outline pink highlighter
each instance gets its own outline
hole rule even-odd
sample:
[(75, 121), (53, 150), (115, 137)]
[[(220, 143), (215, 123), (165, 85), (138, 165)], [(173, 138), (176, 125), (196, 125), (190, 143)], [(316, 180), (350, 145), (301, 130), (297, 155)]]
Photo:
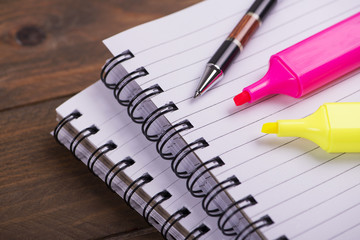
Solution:
[(271, 56), (269, 70), (263, 78), (251, 85), (243, 89), (241, 93), (234, 97), (234, 101), (237, 106), (241, 105), (247, 102), (253, 102), (270, 94), (285, 94), (293, 97), (298, 98), (354, 70), (360, 66), (360, 12), (308, 38), (276, 54)]

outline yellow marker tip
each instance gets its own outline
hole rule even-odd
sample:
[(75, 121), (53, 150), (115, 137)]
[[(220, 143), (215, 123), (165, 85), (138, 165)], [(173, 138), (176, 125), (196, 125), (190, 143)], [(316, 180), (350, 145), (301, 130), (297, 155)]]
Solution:
[(263, 124), (262, 128), (262, 132), (265, 133), (270, 134), (274, 134), (278, 133), (278, 123), (276, 122), (271, 122)]

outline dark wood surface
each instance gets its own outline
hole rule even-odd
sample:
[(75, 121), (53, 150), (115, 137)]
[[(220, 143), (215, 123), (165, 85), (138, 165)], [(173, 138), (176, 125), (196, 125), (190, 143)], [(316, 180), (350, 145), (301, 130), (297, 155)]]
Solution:
[(110, 0), (106, 1), (94, 0), (0, 0), (0, 147), (1, 151), (0, 164), (0, 239), (162, 239), (159, 233), (145, 222), (142, 217), (128, 207), (120, 197), (109, 191), (103, 182), (92, 174), (63, 147), (57, 144), (50, 134), (55, 125), (55, 108), (67, 99), (99, 79), (99, 71), (105, 60), (111, 56), (100, 40), (137, 25), (160, 17), (194, 4), (200, 0)]

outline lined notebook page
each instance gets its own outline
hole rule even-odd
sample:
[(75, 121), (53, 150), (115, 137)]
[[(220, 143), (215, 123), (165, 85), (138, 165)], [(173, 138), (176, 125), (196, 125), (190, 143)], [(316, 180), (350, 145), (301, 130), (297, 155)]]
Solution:
[[(186, 188), (184, 181), (175, 177), (170, 168), (170, 162), (164, 162), (156, 152), (154, 144), (145, 139), (137, 125), (131, 121), (127, 114), (126, 109), (119, 105), (102, 82), (98, 81), (57, 108), (57, 112), (60, 116), (64, 117), (76, 109), (83, 115), (79, 118), (71, 121), (71, 124), (77, 132), (94, 125), (99, 129), (99, 132), (87, 138), (93, 146), (99, 147), (111, 140), (118, 146), (115, 150), (105, 153), (109, 160), (114, 164), (127, 157), (131, 157), (136, 163), (122, 171), (133, 181), (147, 172), (155, 179), (145, 185), (141, 188), (149, 195), (149, 199), (159, 192), (165, 189), (173, 196), (159, 205), (170, 214), (174, 213), (182, 207), (186, 207), (192, 214), (179, 221), (189, 232), (203, 223), (211, 229), (204, 237), (216, 239), (227, 239), (217, 228), (216, 219), (209, 217), (202, 211), (200, 199), (193, 198)], [(104, 173), (109, 169), (98, 169), (96, 164), (94, 169), (96, 174), (104, 180)], [(139, 199), (136, 191), (133, 198), (143, 209), (145, 203)], [(121, 183), (116, 177), (113, 182), (112, 187), (117, 190), (116, 185)], [(76, 151), (76, 156), (81, 157), (81, 149), (80, 146)]]
[(271, 96), (254, 104), (235, 107), (232, 98), (246, 86), (260, 79), (267, 71), (269, 57), (299, 41), (360, 11), (360, 2), (356, 0), (285, 0), (280, 0), (265, 21), (252, 38), (226, 74), (224, 79), (202, 96), (196, 99), (192, 98), (205, 64), (248, 8), (253, 1), (219, 0), (209, 0), (173, 15), (136, 27), (105, 40), (105, 44), (115, 56), (128, 48), (135, 54), (135, 58), (123, 64), (129, 72), (143, 65), (148, 71), (150, 75), (136, 80), (143, 89), (157, 83), (166, 91), (151, 99), (159, 107), (170, 101), (174, 102), (180, 110), (165, 115), (172, 124), (187, 118), (194, 125), (193, 129), (182, 133), (183, 138), (189, 143), (203, 136), (210, 146), (196, 152), (203, 162), (219, 155), (226, 165), (213, 171), (219, 182), (235, 174), (242, 183), (238, 186), (227, 191), (236, 201), (251, 193), (259, 203), (245, 210), (254, 221), (267, 213), (276, 224), (261, 230), (270, 240), (284, 234), (291, 239), (342, 239), (360, 237), (360, 154), (327, 154), (313, 143), (303, 139), (293, 138), (279, 138), (261, 133), (262, 124), (280, 119), (301, 118), (313, 113), (324, 102), (353, 101), (360, 101), (360, 74), (356, 71), (300, 99), (296, 99), (286, 96)]

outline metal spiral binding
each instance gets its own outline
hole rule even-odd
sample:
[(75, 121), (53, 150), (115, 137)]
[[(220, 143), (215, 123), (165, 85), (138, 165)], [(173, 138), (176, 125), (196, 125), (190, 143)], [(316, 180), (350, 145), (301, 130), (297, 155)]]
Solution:
[(276, 240), (290, 240), (284, 235), (281, 236), (275, 239)]
[[(107, 87), (114, 90), (114, 96), (121, 105), (126, 106), (128, 114), (132, 120), (136, 123), (142, 124), (142, 131), (145, 137), (150, 141), (156, 141), (156, 150), (163, 159), (168, 160), (172, 160), (171, 167), (176, 176), (180, 178), (187, 178), (186, 185), (189, 192), (195, 197), (203, 197), (202, 206), (206, 213), (210, 216), (220, 216), (218, 220), (218, 226), (224, 235), (234, 236), (237, 235), (235, 239), (246, 239), (254, 232), (263, 227), (273, 223), (269, 216), (265, 216), (256, 221), (249, 223), (239, 234), (229, 223), (234, 216), (243, 209), (256, 204), (256, 200), (250, 195), (232, 203), (224, 210), (217, 208), (210, 209), (215, 198), (222, 192), (231, 187), (238, 186), (240, 182), (234, 175), (212, 187), (208, 192), (204, 192), (200, 187), (199, 180), (213, 169), (223, 166), (224, 162), (218, 156), (194, 167), (190, 172), (178, 170), (185, 158), (191, 153), (199, 149), (209, 146), (205, 139), (201, 138), (185, 146), (175, 153), (165, 150), (169, 148), (173, 140), (179, 133), (193, 128), (193, 126), (187, 119), (167, 127), (157, 133), (149, 133), (151, 126), (163, 115), (170, 112), (178, 110), (177, 106), (172, 102), (156, 109), (146, 116), (136, 116), (136, 112), (141, 105), (153, 96), (158, 95), (164, 91), (157, 84), (143, 90), (139, 89), (133, 90), (134, 94), (126, 99), (121, 97), (122, 92), (127, 85), (134, 80), (149, 74), (144, 67), (139, 68), (132, 72), (127, 74), (115, 83), (109, 83), (106, 78), (111, 71), (120, 63), (134, 57), (131, 51), (127, 50), (107, 62), (102, 69), (101, 74), (101, 79)], [(162, 202), (171, 197), (171, 194), (165, 190), (153, 196), (146, 204), (143, 210), (143, 216), (148, 222), (152, 211)], [(134, 192), (143, 185), (152, 180), (152, 177), (146, 173), (137, 179), (129, 185), (124, 194), (124, 199), (131, 208), (130, 200)], [(165, 239), (171, 227), (182, 218), (191, 213), (186, 208), (182, 208), (173, 214), (166, 220), (161, 229), (161, 233)], [(110, 189), (112, 180), (118, 172), (133, 164), (123, 160), (111, 169), (105, 177), (105, 181)], [(201, 225), (188, 234), (185, 239), (189, 239), (193, 236), (192, 240), (198, 238), (209, 230), (206, 226)], [(114, 170), (117, 166), (125, 164), (114, 173), (107, 184), (110, 172)], [(64, 124), (60, 121), (58, 125), (63, 125), (75, 118), (80, 117), (75, 114), (78, 117), (67, 116), (68, 120), (64, 120)], [(131, 188), (139, 182), (140, 182), (128, 196), (127, 195)], [(92, 169), (99, 155), (89, 168)], [(278, 240), (287, 239), (284, 235)], [(57, 131), (54, 135), (57, 140)], [(87, 165), (90, 165), (90, 157)]]
[(239, 233), (235, 239), (236, 240), (240, 239), (244, 240), (250, 236), (253, 233), (263, 227), (268, 226), (274, 223), (272, 219), (267, 215), (265, 215), (259, 219), (253, 222), (252, 222), (248, 225)]
[(185, 240), (191, 239), (194, 240), (198, 239), (205, 234), (210, 231), (210, 228), (205, 225), (206, 224), (201, 224), (201, 225), (190, 232), (185, 238)]
[(96, 149), (89, 157), (87, 163), (88, 168), (92, 173), (96, 175), (93, 169), (94, 166), (96, 162), (101, 156), (110, 151), (115, 149), (117, 146), (114, 142), (110, 141), (105, 144), (104, 144)]
[[(159, 138), (156, 144), (156, 149), (160, 156), (164, 159), (168, 160), (172, 160), (175, 156), (173, 153), (169, 152), (164, 152), (164, 148), (166, 145), (174, 136), (183, 131), (193, 128), (193, 126), (188, 120), (184, 120), (180, 122), (171, 126), (171, 127), (166, 129)], [(180, 127), (179, 128), (179, 129), (176, 128)], [(168, 136), (166, 135), (169, 134)]]
[[(105, 176), (104, 181), (108, 188), (112, 190), (111, 191), (115, 192), (112, 187), (112, 182), (115, 177), (119, 173), (128, 167), (134, 164), (135, 162), (132, 158), (128, 157), (118, 162), (111, 167)], [(115, 170), (116, 168), (116, 170), (110, 178), (108, 181), (108, 179), (110, 175), (111, 172)]]
[(121, 96), (120, 96), (124, 88), (131, 82), (138, 78), (148, 75), (148, 74), (147, 70), (143, 67), (140, 67), (132, 72), (128, 73), (117, 82), (114, 88), (114, 96), (115, 98), (119, 103), (120, 104), (124, 106), (128, 106), (130, 99), (121, 99)]
[(161, 134), (161, 132), (160, 132), (156, 134), (149, 134), (148, 132), (151, 125), (161, 116), (167, 113), (172, 112), (178, 110), (177, 106), (172, 102), (168, 103), (163, 106), (158, 108), (149, 114), (145, 119), (142, 125), (142, 132), (146, 138), (150, 141), (156, 141), (160, 138)]
[(69, 148), (71, 152), (72, 152), (75, 157), (77, 157), (76, 154), (76, 150), (80, 143), (86, 138), (97, 133), (100, 130), (94, 125), (84, 129), (77, 134), (72, 140)]
[[(142, 214), (145, 220), (150, 224), (150, 222), (149, 218), (151, 214), (151, 213), (158, 205), (167, 200), (172, 196), (167, 190), (164, 190), (154, 195), (146, 204), (143, 209), (143, 210)], [(150, 206), (150, 208), (147, 212), (147, 207), (148, 209)], [(154, 201), (154, 203), (151, 207), (151, 205)]]
[(108, 74), (119, 64), (134, 57), (134, 56), (130, 50), (127, 50), (112, 58), (108, 61), (106, 63), (102, 68), (100, 75), (100, 78), (105, 85), (106, 86), (111, 89), (115, 89), (114, 88), (116, 84), (114, 83), (109, 83), (106, 81), (107, 79)]
[[(203, 197), (207, 194), (200, 189), (194, 189), (195, 185), (202, 176), (206, 173), (216, 168), (224, 165), (224, 163), (220, 157), (215, 157), (201, 164), (194, 169), (187, 179), (186, 184), (186, 186), (189, 192), (195, 197)], [(206, 169), (200, 172), (200, 169), (204, 169), (202, 168)], [(200, 185), (200, 183), (197, 184)]]
[(235, 230), (232, 226), (226, 228), (227, 224), (230, 220), (231, 218), (235, 216), (236, 213), (248, 207), (256, 204), (257, 203), (253, 196), (249, 195), (248, 196), (233, 203), (227, 207), (221, 215), (218, 220), (218, 228), (221, 230), (223, 234), (229, 236), (233, 236), (237, 234)]
[[(124, 194), (123, 198), (128, 205), (132, 208), (131, 204), (130, 202), (131, 198), (136, 191), (137, 189), (150, 182), (154, 179), (153, 178), (150, 174), (146, 173), (144, 173), (144, 174), (132, 182), (127, 188), (124, 192)], [(134, 188), (130, 193), (130, 191), (133, 186), (135, 186)]]
[[(165, 239), (168, 239), (167, 236), (170, 230), (174, 224), (183, 218), (184, 218), (190, 214), (190, 211), (185, 207), (183, 207), (171, 215), (169, 217), (164, 223), (161, 228), (161, 231), (160, 231), (162, 235)], [(167, 227), (165, 226), (170, 225)]]
[(236, 176), (232, 176), (227, 179), (215, 185), (206, 195), (203, 199), (202, 204), (202, 206), (205, 212), (210, 216), (218, 216), (222, 214), (222, 213), (221, 209), (217, 208), (209, 209), (211, 203), (218, 194), (223, 191), (231, 187), (239, 185), (240, 183)]
[(62, 127), (69, 122), (80, 117), (82, 115), (78, 110), (74, 110), (73, 112), (66, 116), (60, 121), (59, 122), (56, 126), (54, 130), (54, 137), (59, 144), (62, 144), (59, 139), (58, 136), (59, 133)]
[(141, 91), (132, 97), (132, 98), (129, 102), (127, 109), (128, 114), (132, 120), (133, 121), (136, 123), (143, 123), (145, 119), (145, 118), (141, 116), (137, 117), (134, 114), (137, 107), (147, 99), (160, 93), (163, 92), (163, 91), (159, 85), (157, 84), (154, 85)]
[(180, 178), (185, 178), (189, 177), (192, 172), (181, 171), (181, 173), (178, 169), (179, 166), (183, 159), (191, 153), (198, 149), (200, 149), (209, 146), (205, 139), (201, 138), (197, 140), (196, 140), (193, 142), (189, 144), (188, 144), (180, 150), (178, 152), (175, 156), (171, 164), (171, 167), (176, 176)]

